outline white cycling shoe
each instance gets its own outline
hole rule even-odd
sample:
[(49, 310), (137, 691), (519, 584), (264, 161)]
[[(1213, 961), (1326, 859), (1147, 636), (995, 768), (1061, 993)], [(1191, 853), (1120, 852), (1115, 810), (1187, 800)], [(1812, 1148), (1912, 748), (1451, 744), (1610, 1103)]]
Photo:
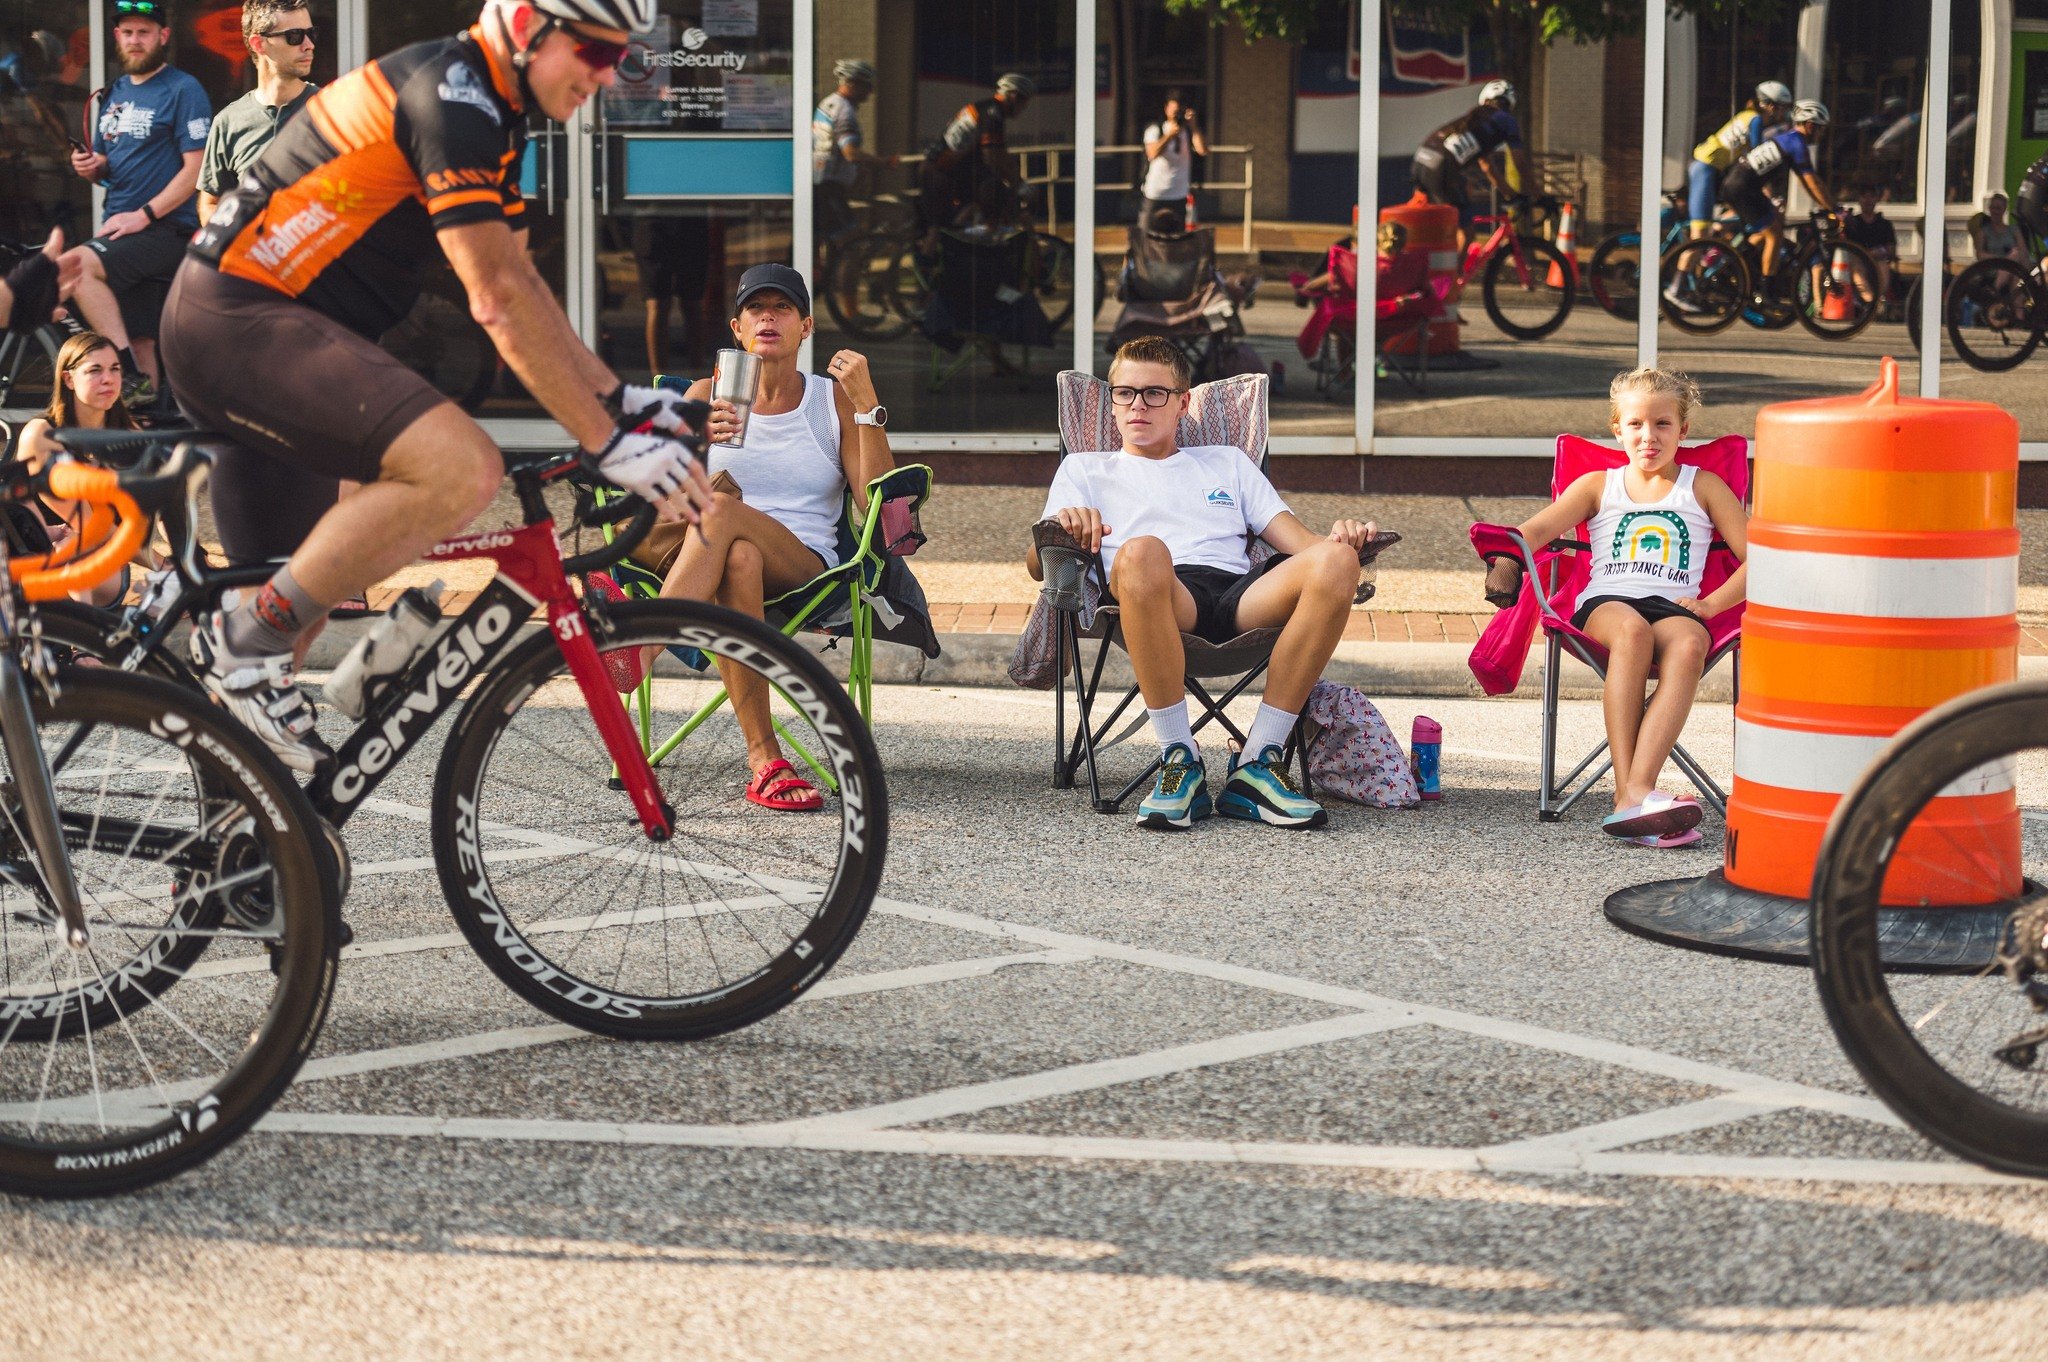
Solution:
[(318, 735), (315, 708), (298, 687), (291, 654), (253, 657), (236, 656), (224, 642), (224, 607), (192, 632), (191, 654), (207, 690), (243, 725), (261, 739), (288, 769), (308, 775), (333, 758), (333, 752)]

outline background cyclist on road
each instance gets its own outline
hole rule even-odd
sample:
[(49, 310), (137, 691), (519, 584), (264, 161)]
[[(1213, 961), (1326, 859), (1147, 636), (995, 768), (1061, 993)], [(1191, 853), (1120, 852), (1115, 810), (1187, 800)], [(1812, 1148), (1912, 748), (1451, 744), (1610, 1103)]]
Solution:
[(2013, 206), (2014, 216), (2026, 229), (2030, 237), (2037, 241), (2048, 240), (2048, 155), (2043, 155), (2030, 165), (2023, 175), (2014, 195)]
[[(475, 421), (373, 341), (414, 306), (424, 269), (444, 255), (467, 290), (471, 311), (516, 375), (609, 480), (654, 502), (668, 518), (694, 516), (711, 495), (702, 468), (677, 438), (679, 397), (626, 386), (582, 344), (529, 257), (517, 174), (529, 110), (564, 121), (615, 79), (632, 35), (652, 27), (657, 0), (488, 0), (477, 25), (452, 37), (413, 44), (327, 85), (276, 137), (195, 238), (166, 308), (163, 347), (185, 405), (200, 423), (234, 436), (242, 448), (215, 476), (238, 485), (215, 505), (224, 546), (237, 558), (290, 553), (275, 577), (195, 630), (193, 648), (207, 688), (297, 770), (312, 771), (329, 756), (293, 672), (293, 644), (337, 602), (358, 594), (466, 525), (490, 503), (505, 473), (501, 453)], [(345, 477), (365, 485), (336, 505), (336, 481)]]
[(1516, 102), (1516, 92), (1510, 81), (1495, 79), (1481, 88), (1479, 103), (1473, 109), (1430, 133), (1415, 153), (1411, 169), (1414, 182), (1431, 203), (1452, 205), (1459, 209), (1461, 249), (1467, 228), (1476, 210), (1469, 204), (1465, 179), (1466, 169), (1475, 164), (1503, 197), (1512, 199), (1518, 195), (1494, 163), (1494, 153), (1505, 148), (1513, 161), (1516, 182), (1524, 195), (1534, 192), (1535, 183), (1517, 121), (1511, 112)]
[(1738, 158), (1761, 144), (1766, 130), (1779, 125), (1793, 101), (1790, 89), (1780, 81), (1769, 80), (1756, 87), (1754, 98), (1743, 109), (1695, 147), (1688, 168), (1688, 203), (1691, 237), (1703, 237), (1713, 225), (1723, 177)]
[(1767, 297), (1783, 235), (1783, 215), (1775, 198), (1783, 195), (1792, 173), (1797, 172), (1803, 185), (1822, 208), (1832, 212), (1836, 207), (1815, 174), (1811, 148), (1813, 141), (1830, 120), (1828, 108), (1817, 100), (1802, 100), (1793, 107), (1790, 126), (1768, 133), (1758, 145), (1738, 158), (1722, 182), (1722, 199), (1737, 212), (1751, 235), (1761, 242), (1760, 291)]

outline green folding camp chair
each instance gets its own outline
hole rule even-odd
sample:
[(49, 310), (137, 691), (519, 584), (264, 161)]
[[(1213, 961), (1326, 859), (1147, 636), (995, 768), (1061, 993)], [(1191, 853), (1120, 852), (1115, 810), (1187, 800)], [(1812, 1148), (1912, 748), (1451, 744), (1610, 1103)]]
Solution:
[[(922, 589), (903, 560), (926, 541), (917, 516), (932, 491), (933, 473), (927, 465), (905, 465), (873, 481), (867, 488), (867, 513), (861, 515), (849, 490), (839, 528), (839, 562), (802, 586), (766, 603), (765, 618), (788, 636), (807, 630), (850, 641), (848, 689), (864, 719), (872, 726), (873, 646), (877, 639), (917, 647), (929, 658), (941, 652)], [(651, 673), (629, 699), (650, 763), (657, 765), (728, 702), (722, 686), (671, 734), (658, 739), (654, 732)], [(628, 598), (650, 598), (660, 595), (661, 577), (629, 559), (610, 570), (613, 578)], [(829, 764), (777, 716), (773, 720), (778, 739), (827, 787), (836, 791)], [(702, 672), (714, 664), (697, 651), (671, 649), (687, 666)], [(788, 707), (793, 716), (803, 712), (793, 704)]]

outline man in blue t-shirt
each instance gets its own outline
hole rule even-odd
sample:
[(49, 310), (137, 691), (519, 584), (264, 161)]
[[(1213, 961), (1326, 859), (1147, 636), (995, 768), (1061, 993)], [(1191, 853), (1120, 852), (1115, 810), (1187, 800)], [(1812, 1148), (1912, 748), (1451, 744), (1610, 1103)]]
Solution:
[(90, 149), (73, 148), (72, 165), (78, 175), (106, 185), (105, 213), (98, 235), (72, 252), (81, 271), (72, 298), (88, 326), (116, 343), (128, 381), (123, 396), (133, 404), (154, 400), (158, 375), (155, 348), (158, 318), (168, 286), (198, 225), (195, 190), (211, 122), (211, 105), (197, 79), (167, 64), (169, 18), (164, 0), (113, 0), (112, 33), (124, 74), (103, 93)]

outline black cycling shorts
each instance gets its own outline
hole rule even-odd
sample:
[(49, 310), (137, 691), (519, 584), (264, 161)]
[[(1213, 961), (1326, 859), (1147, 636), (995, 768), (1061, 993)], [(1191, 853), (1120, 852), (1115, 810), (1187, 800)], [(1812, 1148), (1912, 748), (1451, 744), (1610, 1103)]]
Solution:
[(166, 291), (182, 262), (190, 232), (167, 222), (157, 222), (140, 232), (116, 238), (95, 237), (84, 244), (100, 258), (109, 287), (119, 303), (123, 324), (131, 338), (154, 339), (159, 336), (159, 319), (164, 308)]
[(173, 283), (160, 339), (162, 356), (180, 405), (196, 425), (232, 438), (240, 448), (222, 458), (212, 477), (212, 493), (223, 546), (231, 560), (243, 562), (290, 555), (336, 498), (338, 480), (376, 481), (385, 451), (416, 419), (449, 400), (420, 375), (373, 343), (309, 306), (249, 281), (223, 275), (201, 260), (187, 260)]
[(1778, 219), (1778, 207), (1766, 192), (1764, 182), (1752, 174), (1743, 174), (1740, 164), (1724, 178), (1721, 187), (1721, 197), (1740, 217), (1746, 228), (1753, 232), (1768, 227)]
[(1468, 206), (1468, 196), (1463, 167), (1445, 153), (1438, 151), (1434, 160), (1418, 155), (1412, 163), (1411, 172), (1415, 186), (1423, 191), (1430, 202), (1455, 206), (1463, 210)]

